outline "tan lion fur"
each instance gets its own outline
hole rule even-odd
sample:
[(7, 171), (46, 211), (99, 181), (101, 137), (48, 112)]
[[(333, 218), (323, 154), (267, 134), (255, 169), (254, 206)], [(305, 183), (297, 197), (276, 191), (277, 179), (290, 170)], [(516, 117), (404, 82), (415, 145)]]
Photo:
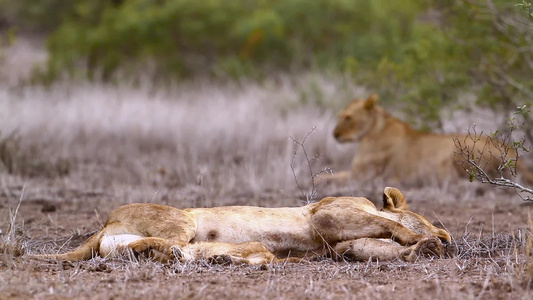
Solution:
[(117, 255), (144, 255), (163, 262), (176, 259), (183, 261), (206, 259), (219, 263), (235, 263), (258, 264), (288, 260), (293, 261), (320, 256), (345, 257), (358, 260), (372, 258), (380, 260), (400, 259), (411, 261), (420, 255), (443, 255), (443, 243), (451, 242), (451, 236), (447, 231), (434, 226), (424, 217), (408, 210), (404, 196), (398, 189), (388, 187), (384, 190), (383, 209), (379, 211), (371, 201), (362, 197), (327, 197), (318, 202), (300, 207), (269, 208), (248, 206), (179, 209), (159, 204), (131, 204), (122, 206), (111, 212), (105, 226), (75, 250), (64, 254), (36, 255), (31, 257), (73, 261), (85, 260), (97, 255), (104, 257), (113, 257)]
[[(341, 143), (358, 142), (359, 147), (352, 161), (351, 170), (335, 173), (321, 177), (317, 182), (331, 180), (341, 181), (352, 180), (373, 180), (377, 177), (383, 178), (392, 183), (402, 183), (413, 184), (426, 183), (428, 179), (451, 180), (468, 177), (468, 172), (457, 162), (463, 160), (461, 156), (455, 153), (459, 151), (455, 145), (454, 137), (469, 147), (473, 148), (473, 140), (465, 135), (453, 134), (440, 134), (421, 132), (414, 130), (406, 123), (392, 116), (378, 104), (378, 96), (374, 94), (365, 100), (357, 99), (348, 104), (338, 115), (338, 121), (333, 133), (336, 140)], [(477, 156), (482, 151), (484, 156), (481, 165), (485, 166), (487, 170), (493, 170), (497, 168), (498, 159), (490, 156), (499, 155), (499, 151), (483, 136), (476, 144), (474, 152)], [(533, 183), (533, 175), (524, 165), (520, 159), (517, 165), (518, 175), (528, 182)], [(510, 153), (508, 158), (514, 158)]]

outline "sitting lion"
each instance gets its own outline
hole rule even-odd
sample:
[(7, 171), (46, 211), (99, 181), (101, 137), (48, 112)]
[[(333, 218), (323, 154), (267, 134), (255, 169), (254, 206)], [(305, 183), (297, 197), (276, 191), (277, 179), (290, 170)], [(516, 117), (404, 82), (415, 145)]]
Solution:
[[(423, 183), (429, 179), (453, 179), (469, 177), (461, 162), (465, 160), (459, 155), (454, 138), (473, 150), (474, 155), (483, 154), (481, 164), (488, 170), (496, 170), (499, 160), (491, 157), (491, 155), (499, 155), (499, 151), (484, 136), (473, 145), (473, 140), (465, 135), (428, 133), (416, 131), (406, 123), (393, 117), (378, 105), (378, 96), (374, 94), (365, 100), (353, 100), (338, 116), (338, 121), (333, 133), (336, 140), (341, 143), (358, 142), (359, 146), (358, 150), (352, 161), (351, 170), (321, 176), (317, 181), (334, 180), (338, 181), (375, 179), (377, 177), (384, 178), (394, 183)], [(533, 183), (533, 175), (520, 160), (516, 166), (518, 173), (528, 182)], [(510, 153), (508, 158), (514, 158)]]
[(452, 238), (446, 230), (435, 227), (424, 217), (408, 210), (404, 196), (398, 189), (387, 187), (384, 191), (382, 210), (378, 211), (373, 203), (363, 197), (327, 197), (318, 202), (299, 207), (270, 208), (247, 206), (179, 209), (159, 204), (130, 204), (122, 206), (111, 212), (105, 226), (75, 250), (64, 254), (36, 255), (31, 257), (72, 261), (87, 260), (98, 254), (102, 257), (113, 257), (117, 255), (144, 255), (162, 262), (173, 260), (190, 261), (205, 259), (215, 262), (246, 264), (259, 264), (282, 261), (298, 261), (319, 256), (360, 260), (390, 260), (398, 258), (407, 261), (413, 261), (420, 255), (442, 255), (444, 250), (443, 243), (448, 244)]

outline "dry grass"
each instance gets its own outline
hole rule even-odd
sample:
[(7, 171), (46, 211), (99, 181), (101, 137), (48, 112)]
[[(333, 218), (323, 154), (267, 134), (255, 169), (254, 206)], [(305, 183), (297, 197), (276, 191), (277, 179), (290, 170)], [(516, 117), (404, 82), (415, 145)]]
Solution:
[[(301, 105), (300, 95), (303, 86), (291, 88), (293, 84), (303, 85), (305, 83), (288, 81), (280, 86), (268, 82), (263, 86), (252, 84), (241, 86), (221, 86), (205, 83), (197, 83), (176, 87), (171, 91), (159, 91), (146, 88), (116, 88), (98, 85), (80, 86), (56, 86), (49, 90), (37, 88), (25, 88), (0, 99), (0, 111), (10, 112), (9, 118), (2, 118), (0, 125), (6, 135), (16, 131), (20, 147), (27, 150), (38, 147), (39, 153), (30, 155), (49, 161), (68, 161), (73, 168), (86, 168), (88, 173), (100, 167), (96, 180), (130, 185), (153, 180), (162, 188), (179, 188), (193, 189), (199, 185), (209, 185), (216, 196), (235, 190), (237, 186), (244, 187), (246, 193), (253, 193), (268, 186), (275, 190), (292, 188), (294, 184), (289, 166), (294, 144), (288, 137), (301, 138), (315, 125), (319, 133), (309, 138), (313, 140), (309, 147), (310, 153), (328, 153), (327, 148), (340, 148), (329, 137), (333, 116), (331, 111), (311, 105)], [(327, 97), (333, 99), (345, 100), (347, 95), (332, 94)], [(303, 162), (296, 165), (300, 175), (306, 166)], [(117, 168), (124, 171), (116, 173)]]
[[(296, 146), (290, 136), (300, 142), (313, 127), (318, 127), (305, 142), (310, 155), (323, 154), (313, 167), (316, 172), (326, 165), (336, 170), (347, 169), (356, 146), (337, 144), (331, 136), (336, 111), (354, 96), (366, 96), (366, 92), (336, 77), (308, 75), (295, 78), (281, 78), (263, 83), (220, 84), (209, 82), (190, 82), (162, 89), (149, 85), (117, 87), (85, 83), (61, 83), (48, 88), (20, 86), (10, 83), (0, 86), (0, 197), (0, 298), (78, 298), (150, 298), (173, 299), (180, 298), (334, 299), (357, 298), (404, 299), (478, 299), (482, 298), (529, 299), (533, 296), (532, 227), (528, 204), (521, 204), (511, 193), (483, 189), (468, 183), (453, 185), (441, 182), (438, 186), (403, 187), (411, 208), (448, 229), (454, 236), (457, 256), (432, 260), (423, 259), (415, 263), (387, 262), (350, 263), (325, 260), (310, 263), (261, 266), (216, 266), (204, 262), (164, 265), (145, 260), (133, 261), (95, 259), (79, 263), (41, 262), (23, 259), (22, 253), (48, 253), (72, 249), (100, 227), (111, 210), (121, 204), (133, 202), (155, 202), (181, 207), (229, 205), (295, 206), (305, 201), (295, 183), (290, 164)], [(327, 185), (318, 187), (318, 196), (343, 194), (366, 196), (378, 203), (386, 182), (377, 180), (369, 184)], [(296, 174), (304, 189), (309, 189), (306, 160), (299, 154), (294, 165)], [(449, 118), (447, 129), (464, 123), (465, 116), (459, 115), (459, 120)], [(68, 162), (68, 172), (57, 172), (58, 162)], [(44, 161), (41, 168), (26, 167)]]
[[(524, 269), (531, 266), (520, 257), (507, 254), (491, 257), (460, 257), (436, 260), (424, 260), (409, 264), (401, 262), (383, 263), (345, 263), (326, 260), (312, 263), (262, 266), (218, 266), (200, 262), (184, 264), (165, 265), (145, 260), (137, 262), (95, 259), (80, 263), (37, 263), (16, 259), (10, 266), (3, 265), (0, 275), (3, 285), (0, 292), (3, 297), (40, 298), (46, 297), (105, 298), (205, 298), (209, 299), (232, 298), (256, 298), (261, 299), (282, 298), (325, 299), (352, 298), (371, 298), (392, 299), (405, 298), (428, 299), (477, 299), (482, 298), (527, 299), (531, 297), (531, 277), (524, 274)], [(463, 244), (469, 249), (477, 245)], [(500, 250), (513, 252), (513, 248)]]

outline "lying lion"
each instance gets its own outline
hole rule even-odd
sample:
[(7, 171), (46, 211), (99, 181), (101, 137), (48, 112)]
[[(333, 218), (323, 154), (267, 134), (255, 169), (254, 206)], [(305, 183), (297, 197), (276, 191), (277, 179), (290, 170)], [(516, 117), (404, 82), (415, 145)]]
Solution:
[(229, 262), (239, 264), (259, 264), (283, 261), (295, 261), (324, 255), (336, 258), (346, 258), (356, 260), (392, 260), (397, 258), (407, 261), (413, 261), (420, 255), (442, 255), (444, 250), (443, 244), (451, 242), (451, 236), (447, 231), (434, 226), (424, 217), (408, 210), (404, 196), (398, 189), (387, 187), (384, 191), (382, 211), (378, 211), (372, 202), (363, 197), (327, 197), (316, 203), (300, 207), (269, 208), (248, 206), (179, 209), (159, 204), (131, 204), (122, 206), (111, 212), (105, 226), (75, 250), (64, 254), (38, 255), (32, 257), (39, 258), (76, 261), (89, 259), (98, 254), (103, 258), (126, 254), (135, 255), (142, 254), (162, 262), (173, 260), (188, 261), (206, 259), (216, 262)]
[[(415, 131), (406, 123), (393, 117), (378, 105), (378, 96), (374, 94), (365, 100), (355, 100), (348, 104), (344, 110), (339, 113), (338, 120), (333, 133), (336, 140), (341, 143), (358, 142), (359, 146), (358, 150), (352, 161), (351, 170), (322, 176), (318, 181), (334, 180), (338, 181), (374, 179), (379, 176), (395, 183), (422, 183), (430, 179), (452, 179), (468, 177), (468, 172), (460, 165), (463, 158), (456, 154), (457, 150), (454, 140), (456, 138), (470, 148), (474, 147), (472, 139), (464, 135), (450, 134), (438, 134)], [(481, 165), (485, 166), (487, 170), (496, 170), (499, 161), (489, 156), (499, 154), (492, 143), (487, 143), (485, 137), (476, 142), (474, 153), (477, 155), (482, 152), (484, 156)], [(518, 175), (522, 176), (527, 182), (533, 183), (533, 175), (519, 159), (517, 166)], [(514, 158), (510, 153), (508, 158)]]

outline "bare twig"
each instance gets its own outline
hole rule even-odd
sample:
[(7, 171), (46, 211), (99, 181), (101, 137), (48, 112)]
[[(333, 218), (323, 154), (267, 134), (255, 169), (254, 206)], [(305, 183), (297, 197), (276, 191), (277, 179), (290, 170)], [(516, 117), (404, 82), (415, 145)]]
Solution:
[(15, 239), (16, 224), (15, 224), (19, 209), (24, 195), (25, 187), (26, 186), (23, 186), (21, 194), (19, 198), (19, 200), (14, 212), (10, 209), (9, 208), (10, 220), (9, 228), (6, 239), (9, 241), (14, 241)]
[[(325, 168), (317, 173), (313, 173), (312, 162), (318, 160), (319, 156), (320, 155), (310, 158), (305, 147), (305, 143), (308, 137), (313, 133), (316, 128), (316, 125), (307, 133), (301, 142), (290, 136), (290, 138), (294, 143), (297, 146), (294, 152), (291, 160), (290, 167), (294, 177), (296, 184), (303, 196), (306, 200), (306, 204), (311, 203), (316, 196), (317, 190), (313, 179), (322, 173), (327, 172), (331, 172), (330, 168)], [(310, 191), (306, 193), (298, 180), (295, 170), (295, 161), (300, 148), (306, 160), (308, 169), (311, 186)]]

